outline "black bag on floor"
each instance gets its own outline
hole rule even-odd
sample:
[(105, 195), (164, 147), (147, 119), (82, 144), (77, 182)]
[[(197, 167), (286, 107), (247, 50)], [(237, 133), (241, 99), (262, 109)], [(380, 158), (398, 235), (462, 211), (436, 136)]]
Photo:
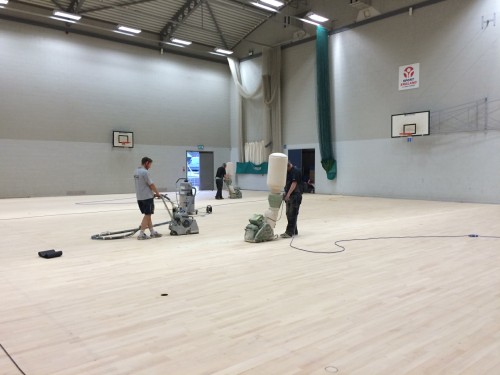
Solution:
[(56, 251), (52, 249), (53, 250), (47, 250), (38, 252), (38, 255), (43, 258), (48, 259), (52, 258), (59, 257), (62, 255), (62, 251)]

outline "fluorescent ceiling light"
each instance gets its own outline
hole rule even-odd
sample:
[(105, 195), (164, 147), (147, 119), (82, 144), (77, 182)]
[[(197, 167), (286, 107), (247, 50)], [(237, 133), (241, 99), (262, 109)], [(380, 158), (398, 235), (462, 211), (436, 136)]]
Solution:
[(77, 21), (81, 19), (81, 16), (79, 15), (65, 12), (56, 10), (53, 11), (53, 16), (58, 17), (69, 19)]
[(219, 48), (215, 48), (215, 52), (217, 52), (225, 55), (229, 55), (233, 54), (233, 51), (223, 49)]
[(275, 0), (259, 0), (262, 2), (278, 8), (283, 6), (284, 4), (283, 2)]
[(167, 42), (162, 42), (165, 44), (178, 47), (181, 48), (185, 48), (185, 45), (183, 45)]
[(186, 45), (190, 45), (193, 43), (190, 41), (188, 41), (176, 38), (172, 38), (170, 39), (172, 43), (175, 43), (184, 45), (188, 46)]
[(324, 22), (328, 21), (328, 18), (326, 18), (311, 12), (307, 14), (307, 17), (315, 21), (320, 22)]
[(275, 9), (260, 3), (256, 2), (251, 2), (251, 4), (260, 8), (273, 12), (277, 12), (279, 11)]
[(3, 5), (7, 5), (9, 1), (10, 0), (0, 0), (0, 4)]
[(142, 31), (139, 29), (137, 29), (125, 26), (119, 25), (117, 29), (123, 32), (126, 32), (136, 34), (140, 33)]
[(210, 51), (209, 53), (214, 55), (223, 56), (225, 56), (223, 57), (227, 56), (221, 53)]
[(49, 18), (53, 19), (69, 23), (76, 23), (76, 21), (65, 18), (58, 17), (52, 16)]
[(319, 26), (320, 26), (320, 24), (316, 22), (306, 19), (302, 18), (298, 18), (300, 21), (314, 25)]
[(113, 30), (113, 32), (129, 36), (135, 36), (135, 34), (124, 32), (117, 30)]

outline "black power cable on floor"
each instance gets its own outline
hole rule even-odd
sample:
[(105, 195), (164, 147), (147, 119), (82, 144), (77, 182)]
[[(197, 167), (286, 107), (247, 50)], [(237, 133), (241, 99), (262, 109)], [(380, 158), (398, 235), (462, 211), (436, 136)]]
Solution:
[[(108, 231), (93, 235), (91, 237), (92, 240), (110, 240), (123, 239), (132, 236), (137, 232), (140, 230), (140, 226), (135, 228), (117, 231), (112, 232)], [(168, 224), (172, 221), (166, 221), (168, 222), (157, 223), (159, 224), (154, 224), (153, 227), (156, 227)]]
[(21, 374), (26, 375), (24, 372), (6, 350), (0, 342), (0, 346), (4, 352), (5, 352), (8, 357), (17, 368), (20, 372)]
[(334, 245), (341, 249), (332, 251), (317, 251), (300, 248), (292, 245), (292, 244), (296, 236), (293, 236), (290, 242), (290, 247), (297, 250), (311, 253), (322, 254), (332, 254), (344, 252), (346, 250), (344, 246), (338, 244), (343, 242), (364, 241), (379, 240), (396, 239), (411, 239), (434, 238), (468, 238), (466, 237), (475, 238), (483, 238), (500, 239), (500, 236), (486, 236), (475, 234), (469, 234), (467, 235), (436, 235), (404, 236), (397, 236), (379, 237), (359, 238), (339, 240), (335, 241)]

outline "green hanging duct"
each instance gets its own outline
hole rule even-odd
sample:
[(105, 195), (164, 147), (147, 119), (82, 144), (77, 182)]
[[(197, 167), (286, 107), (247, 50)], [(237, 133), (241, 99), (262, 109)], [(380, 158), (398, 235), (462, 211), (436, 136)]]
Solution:
[(321, 159), (321, 163), (327, 174), (327, 178), (331, 180), (335, 179), (337, 172), (337, 163), (333, 156), (331, 133), (330, 93), (329, 59), (328, 52), (328, 31), (321, 26), (317, 26), (316, 41), (317, 78), (317, 97), (318, 119), (318, 131)]

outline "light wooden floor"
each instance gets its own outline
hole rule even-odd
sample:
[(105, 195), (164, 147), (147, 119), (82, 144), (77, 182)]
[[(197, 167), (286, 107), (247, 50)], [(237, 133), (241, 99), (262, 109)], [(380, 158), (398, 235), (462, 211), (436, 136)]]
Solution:
[[(465, 237), (469, 234), (500, 236), (500, 206), (355, 197), (304, 195), (298, 226), (300, 234), (291, 245), (308, 250), (329, 252), (339, 250), (333, 243), (338, 240), (393, 236), (464, 236), (341, 242), (347, 251), (334, 254), (307, 253), (290, 247), (290, 239), (252, 245), (243, 241), (244, 229), (251, 214), (265, 212), (267, 192), (243, 191), (243, 199), (215, 201), (213, 192), (199, 193), (195, 204), (200, 211), (210, 203), (214, 213), (197, 218), (201, 234), (139, 241), (134, 238), (110, 241), (90, 240), (92, 234), (136, 227), (141, 219), (133, 195), (11, 199), (0, 200), (0, 341), (26, 375), (95, 374), (109, 375), (118, 374), (254, 374), (258, 375), (323, 374), (500, 374), (500, 239)], [(8, 357), (0, 350), (0, 374), (20, 374)], [(63, 257), (48, 260), (38, 257), (37, 252), (49, 249), (62, 250)], [(169, 219), (162, 205), (157, 204), (155, 223)], [(284, 212), (276, 231), (282, 233), (287, 223)], [(168, 233), (164, 225), (159, 232)]]

